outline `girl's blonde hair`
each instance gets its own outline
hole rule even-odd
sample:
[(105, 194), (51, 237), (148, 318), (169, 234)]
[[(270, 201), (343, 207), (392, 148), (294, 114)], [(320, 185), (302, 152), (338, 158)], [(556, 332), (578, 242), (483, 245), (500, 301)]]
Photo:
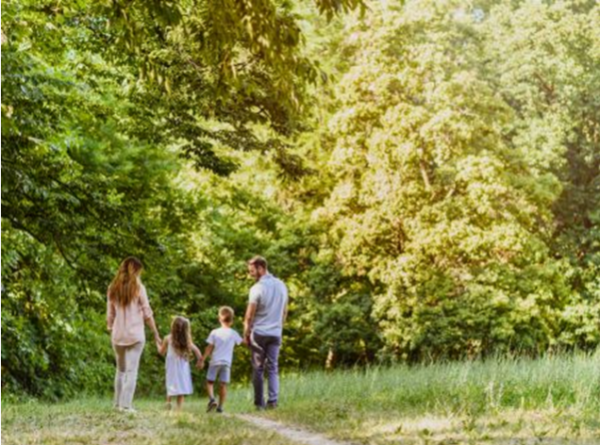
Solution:
[(192, 351), (191, 347), (193, 342), (192, 341), (190, 324), (189, 320), (181, 316), (177, 316), (172, 320), (170, 338), (171, 344), (177, 354), (187, 359), (191, 355)]
[(141, 284), (139, 280), (139, 277), (143, 269), (143, 265), (140, 260), (135, 257), (128, 257), (120, 265), (116, 275), (111, 284), (108, 292), (110, 300), (121, 306), (128, 306), (139, 297)]

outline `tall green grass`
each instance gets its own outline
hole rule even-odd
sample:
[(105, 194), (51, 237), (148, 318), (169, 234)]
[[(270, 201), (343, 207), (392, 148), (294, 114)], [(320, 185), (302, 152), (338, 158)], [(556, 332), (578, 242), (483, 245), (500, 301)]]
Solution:
[[(600, 350), (594, 354), (549, 355), (538, 359), (517, 359), (497, 358), (484, 361), (439, 363), (430, 365), (381, 367), (329, 372), (288, 373), (283, 375), (279, 410), (262, 413), (290, 424), (298, 424), (329, 436), (358, 443), (374, 445), (442, 443), (538, 443), (550, 439), (552, 444), (600, 444)], [(112, 410), (110, 397), (99, 399), (86, 397), (59, 404), (21, 403), (5, 403), (2, 412), (2, 434), (9, 443), (65, 443), (65, 439), (82, 443), (224, 443), (252, 444), (269, 443), (287, 444), (286, 440), (268, 434), (269, 440), (265, 442), (265, 433), (239, 420), (206, 415), (204, 398), (196, 394), (188, 399), (184, 415), (172, 417), (163, 411), (164, 399), (136, 399), (135, 405), (141, 412), (134, 418), (120, 416)], [(226, 408), (231, 413), (253, 412), (251, 387), (239, 383), (231, 388)], [(227, 427), (228, 435), (220, 438), (220, 429)]]
[[(375, 367), (342, 371), (289, 374), (283, 377), (279, 409), (264, 414), (286, 423), (302, 425), (337, 439), (372, 445), (447, 443), (495, 443), (499, 444), (534, 443), (550, 440), (554, 444), (600, 444), (600, 351), (593, 354), (579, 353), (547, 356), (535, 359), (519, 358), (495, 358), (482, 361), (452, 362), (413, 366)], [(237, 410), (248, 409), (252, 402), (252, 391), (241, 389), (232, 398)]]
[(536, 359), (516, 358), (496, 358), (483, 361), (455, 362), (413, 366), (399, 365), (387, 368), (381, 367), (330, 372), (313, 372), (287, 375), (282, 380), (282, 402), (292, 408), (304, 404), (314, 406), (316, 402), (337, 406), (350, 406), (357, 410), (395, 411), (419, 413), (424, 412), (472, 412), (510, 408), (535, 409), (572, 409), (583, 412), (600, 412), (600, 350), (594, 354), (550, 355)]

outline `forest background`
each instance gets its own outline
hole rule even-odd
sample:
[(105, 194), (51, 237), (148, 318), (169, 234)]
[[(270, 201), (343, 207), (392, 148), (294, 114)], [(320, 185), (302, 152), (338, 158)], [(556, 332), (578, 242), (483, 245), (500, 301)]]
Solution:
[[(258, 253), (268, 258), (271, 271), (289, 285), (291, 303), (282, 356), (284, 371), (472, 359), (493, 356), (533, 356), (571, 350), (595, 351), (600, 341), (600, 5), (593, 1), (387, 1), (362, 3), (356, 0), (156, 0), (150, 1), (22, 0), (2, 2), (2, 389), (17, 398), (24, 395), (56, 399), (83, 392), (104, 393), (111, 391), (114, 359), (105, 322), (106, 290), (122, 258), (135, 254), (145, 263), (144, 281), (162, 334), (167, 334), (172, 315), (189, 316), (195, 341), (200, 344), (215, 325), (217, 308), (225, 304), (236, 308), (239, 328), (250, 285), (244, 261)], [(162, 393), (163, 361), (147, 346), (138, 388), (141, 393)], [(234, 379), (247, 377), (250, 367), (244, 350), (237, 355)]]

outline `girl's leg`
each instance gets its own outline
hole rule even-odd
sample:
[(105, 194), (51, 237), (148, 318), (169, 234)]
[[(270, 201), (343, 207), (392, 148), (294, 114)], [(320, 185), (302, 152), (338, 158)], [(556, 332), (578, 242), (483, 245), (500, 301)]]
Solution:
[(113, 345), (113, 349), (115, 353), (116, 361), (116, 369), (114, 385), (114, 406), (117, 408), (121, 407), (120, 401), (123, 389), (124, 380), (125, 376), (125, 348), (117, 345)]
[(177, 409), (180, 410), (182, 408), (184, 400), (184, 396), (182, 395), (178, 395), (177, 398)]
[(121, 398), (121, 407), (126, 408), (131, 408), (136, 386), (139, 363), (144, 347), (144, 342), (139, 342), (126, 348), (125, 357), (126, 368), (125, 377)]
[(226, 399), (227, 391), (227, 384), (223, 382), (220, 382), (219, 395), (219, 407), (223, 407)]

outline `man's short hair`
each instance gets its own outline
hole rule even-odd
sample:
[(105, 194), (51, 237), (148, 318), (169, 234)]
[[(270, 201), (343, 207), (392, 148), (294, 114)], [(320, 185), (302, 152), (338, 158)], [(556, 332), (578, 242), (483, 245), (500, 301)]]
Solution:
[(234, 311), (231, 307), (227, 306), (224, 306), (219, 308), (219, 315), (225, 323), (232, 323), (234, 318)]
[(256, 267), (261, 267), (267, 270), (267, 262), (265, 258), (261, 256), (254, 256), (253, 258), (248, 261), (248, 265), (252, 265)]

